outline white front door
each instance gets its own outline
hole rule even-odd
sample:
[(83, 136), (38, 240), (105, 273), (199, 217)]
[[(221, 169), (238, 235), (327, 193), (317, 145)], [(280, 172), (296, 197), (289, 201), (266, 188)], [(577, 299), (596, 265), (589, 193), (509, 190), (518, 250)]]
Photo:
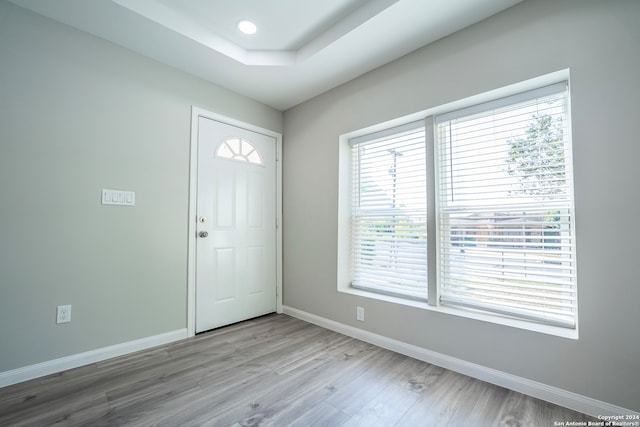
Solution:
[(274, 137), (265, 135), (200, 116), (198, 120), (196, 262), (196, 333), (276, 311), (276, 142)]

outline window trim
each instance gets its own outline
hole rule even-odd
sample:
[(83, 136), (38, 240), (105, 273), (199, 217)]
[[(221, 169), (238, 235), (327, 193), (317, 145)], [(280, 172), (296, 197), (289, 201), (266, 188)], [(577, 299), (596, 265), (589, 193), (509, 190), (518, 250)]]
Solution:
[[(488, 102), (494, 102), (532, 90), (539, 90), (545, 87), (557, 84), (567, 85), (570, 98), (570, 69), (565, 69), (490, 91), (468, 97), (381, 123), (359, 129), (339, 136), (339, 182), (338, 207), (337, 292), (353, 295), (357, 298), (368, 298), (394, 304), (411, 307), (477, 321), (481, 321), (504, 326), (571, 339), (578, 339), (579, 331), (578, 295), (576, 299), (576, 325), (575, 329), (538, 323), (474, 310), (439, 305), (439, 290), (436, 273), (438, 260), (436, 256), (428, 256), (428, 301), (424, 302), (351, 287), (350, 270), (350, 253), (351, 171), (351, 152), (349, 140), (377, 132), (383, 133), (390, 128), (409, 124), (419, 120), (424, 120), (427, 149), (427, 182), (435, 186), (435, 168), (434, 161), (435, 139), (434, 116), (452, 113)], [(427, 230), (434, 230), (433, 238), (427, 239), (427, 250), (429, 254), (436, 254), (439, 229), (436, 225), (436, 214), (438, 210), (435, 191), (427, 191)], [(569, 129), (571, 116), (569, 99)]]
[(435, 114), (434, 120), (436, 125), (440, 123), (484, 112), (519, 103), (528, 101), (532, 99), (548, 96), (567, 90), (568, 86), (568, 79), (559, 82), (520, 92), (510, 95), (460, 108), (446, 112)]

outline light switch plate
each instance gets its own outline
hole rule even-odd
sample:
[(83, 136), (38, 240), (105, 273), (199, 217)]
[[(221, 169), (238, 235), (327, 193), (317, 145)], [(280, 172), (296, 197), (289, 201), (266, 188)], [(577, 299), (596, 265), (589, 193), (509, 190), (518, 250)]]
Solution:
[(110, 189), (102, 189), (102, 205), (114, 205), (131, 206), (135, 206), (135, 191), (129, 191)]

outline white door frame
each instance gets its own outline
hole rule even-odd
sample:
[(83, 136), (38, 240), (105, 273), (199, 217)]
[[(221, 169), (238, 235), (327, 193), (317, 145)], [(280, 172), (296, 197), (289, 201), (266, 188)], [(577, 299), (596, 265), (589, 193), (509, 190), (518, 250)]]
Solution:
[(276, 141), (276, 226), (276, 312), (281, 314), (283, 309), (282, 294), (282, 192), (282, 164), (280, 156), (282, 145), (282, 134), (193, 106), (192, 107), (192, 115), (190, 149), (189, 203), (188, 240), (187, 303), (187, 330), (188, 336), (195, 336), (196, 304), (196, 249), (197, 201), (198, 151), (198, 129), (200, 117), (206, 118), (273, 137)]

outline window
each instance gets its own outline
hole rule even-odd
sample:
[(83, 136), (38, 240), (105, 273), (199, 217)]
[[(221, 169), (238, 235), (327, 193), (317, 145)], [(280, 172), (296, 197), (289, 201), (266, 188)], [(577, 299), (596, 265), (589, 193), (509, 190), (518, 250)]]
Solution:
[(438, 270), (440, 302), (445, 305), (471, 308), (568, 328), (575, 328), (576, 293), (575, 242), (571, 151), (566, 82), (435, 117), (436, 134), (439, 249)]
[(259, 165), (263, 164), (262, 158), (251, 142), (239, 137), (232, 137), (224, 140), (216, 149), (216, 157), (234, 160)]
[(426, 300), (427, 278), (426, 221), (426, 164), (425, 133), (423, 125), (419, 122), (351, 140), (352, 174), (353, 187), (352, 192), (352, 286), (384, 293), (418, 299)]
[[(338, 288), (347, 292), (371, 291), (378, 298), (575, 338), (577, 323), (577, 284), (571, 135), (568, 83), (564, 81), (440, 114), (412, 115), (423, 120), (348, 139), (341, 152), (341, 180), (351, 188), (341, 187), (339, 229), (349, 240), (341, 234), (339, 238)], [(349, 158), (350, 171), (342, 159)], [(447, 111), (443, 106), (432, 111)]]

